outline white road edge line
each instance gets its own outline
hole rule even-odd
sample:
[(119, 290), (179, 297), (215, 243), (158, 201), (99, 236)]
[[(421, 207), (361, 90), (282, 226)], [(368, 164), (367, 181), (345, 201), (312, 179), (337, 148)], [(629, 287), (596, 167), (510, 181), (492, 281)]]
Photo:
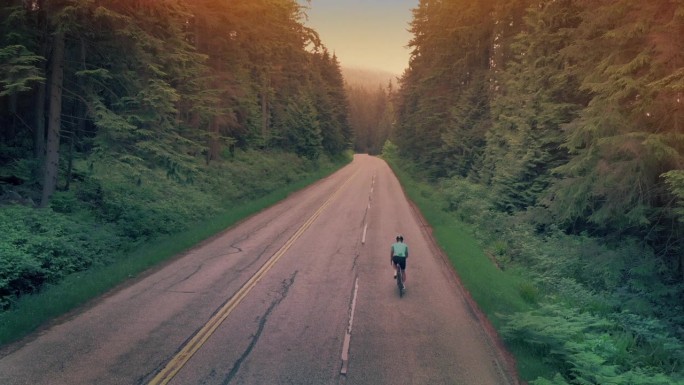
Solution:
[(364, 229), (362, 239), (362, 244), (365, 244), (367, 231), (368, 226), (367, 222), (364, 227)]
[(355, 282), (354, 292), (352, 300), (349, 322), (347, 330), (345, 335), (341, 357), (342, 361), (342, 366), (340, 372), (340, 374), (346, 375), (348, 371), (349, 352), (351, 335), (352, 331), (356, 302), (358, 291), (359, 284), (358, 283), (358, 277), (356, 277)]

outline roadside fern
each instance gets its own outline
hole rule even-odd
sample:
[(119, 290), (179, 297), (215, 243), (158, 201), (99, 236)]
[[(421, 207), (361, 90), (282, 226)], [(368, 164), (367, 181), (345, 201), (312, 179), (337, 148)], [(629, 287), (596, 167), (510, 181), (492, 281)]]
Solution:
[(549, 363), (559, 371), (553, 379), (540, 378), (530, 383), (536, 385), (576, 384), (581, 385), (608, 384), (653, 385), (684, 384), (681, 374), (684, 347), (680, 341), (668, 335), (666, 328), (657, 321), (626, 313), (610, 317), (606, 317), (557, 304), (543, 304), (536, 310), (515, 315), (507, 318), (507, 324), (501, 331), (509, 343), (530, 346)]

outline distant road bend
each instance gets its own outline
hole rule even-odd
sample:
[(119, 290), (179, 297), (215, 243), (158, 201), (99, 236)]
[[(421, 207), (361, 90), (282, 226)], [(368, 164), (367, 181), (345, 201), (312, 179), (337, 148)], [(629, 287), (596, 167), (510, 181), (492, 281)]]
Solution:
[[(492, 342), (474, 316), (443, 259), (439, 256), (389, 167), (380, 159), (358, 154), (351, 165), (200, 245), (136, 281), (101, 298), (92, 305), (17, 344), (4, 349), (0, 362), (0, 384), (453, 384), (514, 384)], [(397, 233), (403, 234), (410, 250), (406, 296), (399, 298), (389, 262), (389, 247)]]

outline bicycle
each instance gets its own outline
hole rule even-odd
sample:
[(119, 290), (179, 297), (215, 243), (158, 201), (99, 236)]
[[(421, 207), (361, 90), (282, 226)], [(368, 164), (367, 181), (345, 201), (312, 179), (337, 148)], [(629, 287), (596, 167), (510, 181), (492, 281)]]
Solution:
[(396, 276), (400, 297), (402, 297), (404, 293), (405, 289), (405, 276), (406, 260), (409, 255), (408, 246), (404, 243), (404, 239), (402, 235), (398, 234), (395, 239), (396, 239), (396, 243), (392, 244), (391, 251), (391, 262), (396, 270)]
[(397, 263), (393, 265), (395, 265), (396, 273), (396, 279), (400, 297), (403, 297), (404, 292), (405, 288), (404, 283), (404, 275), (402, 270), (399, 264)]

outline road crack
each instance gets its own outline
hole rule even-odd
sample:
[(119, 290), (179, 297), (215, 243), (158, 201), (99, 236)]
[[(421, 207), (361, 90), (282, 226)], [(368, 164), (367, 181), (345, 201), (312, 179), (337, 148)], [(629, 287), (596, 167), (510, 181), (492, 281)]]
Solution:
[(357, 249), (357, 251), (356, 254), (353, 260), (353, 263), (351, 267), (351, 271), (354, 271), (356, 269), (359, 257), (360, 257), (360, 254)]
[(298, 271), (295, 271), (289, 279), (283, 280), (281, 288), (278, 292), (279, 296), (275, 298), (259, 321), (259, 325), (256, 333), (251, 336), (252, 340), (246, 349), (240, 357), (235, 363), (230, 371), (222, 383), (224, 385), (229, 384), (237, 374), (242, 364), (251, 353), (261, 336), (265, 327), (269, 317), (273, 310), (286, 298), (290, 288), (294, 283)]
[(167, 291), (172, 291), (174, 290), (170, 290), (175, 286), (178, 285), (186, 281), (196, 274), (203, 268), (204, 264), (205, 263), (203, 263), (196, 266), (195, 270), (190, 273), (184, 277), (174, 282), (165, 289)]

